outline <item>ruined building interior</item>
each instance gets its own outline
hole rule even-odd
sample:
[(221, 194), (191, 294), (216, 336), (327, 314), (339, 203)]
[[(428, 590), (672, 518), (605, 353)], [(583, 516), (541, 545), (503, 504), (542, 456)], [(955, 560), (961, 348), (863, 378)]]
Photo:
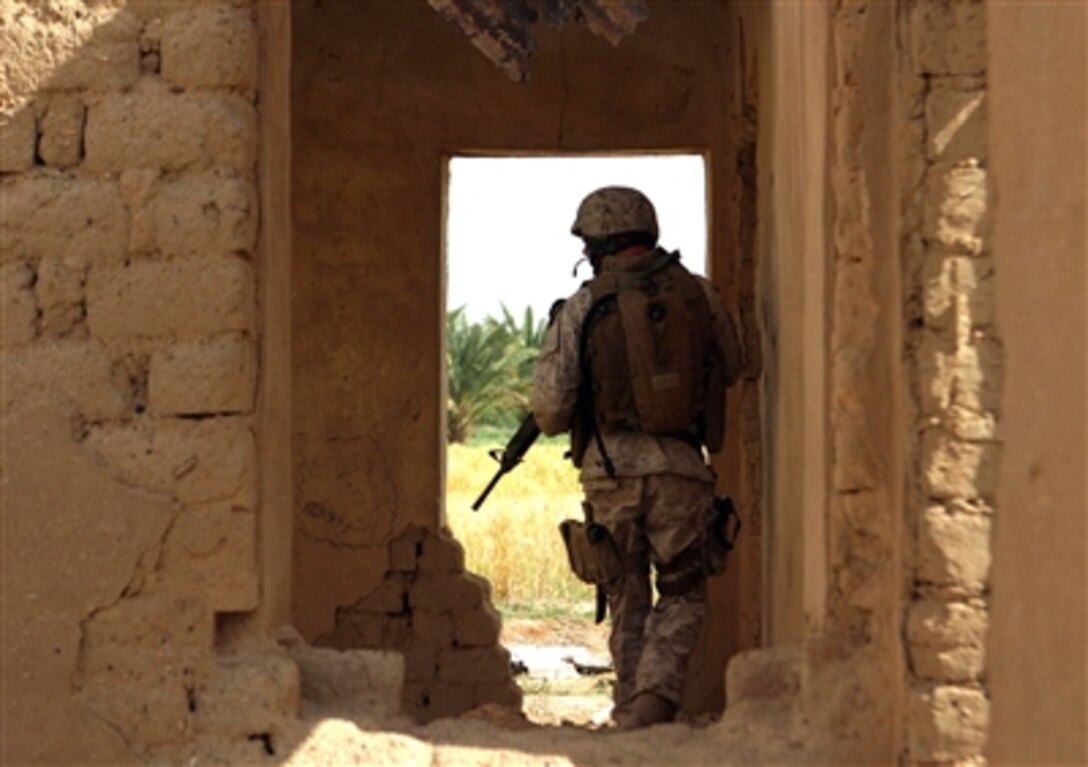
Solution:
[[(3, 658), (0, 760), (6, 763), (530, 764), (671, 763), (1088, 764), (1086, 681), (1087, 354), (1088, 8), (1083, 3), (1015, 4), (982, 0), (766, 0), (0, 0), (0, 270), (3, 370)], [(741, 383), (729, 392), (727, 442), (713, 466), (745, 519), (727, 574), (711, 581), (711, 613), (689, 669), (684, 711), (711, 722), (616, 735), (525, 725), (487, 581), (464, 569), (464, 548), (444, 529), (444, 175), (452, 155), (588, 155), (679, 151), (704, 156), (708, 174), (708, 272), (737, 318), (750, 356)]]

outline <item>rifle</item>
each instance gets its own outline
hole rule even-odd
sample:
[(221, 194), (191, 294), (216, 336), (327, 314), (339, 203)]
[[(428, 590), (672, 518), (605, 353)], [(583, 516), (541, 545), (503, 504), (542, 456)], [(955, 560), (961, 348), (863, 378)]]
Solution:
[(482, 504), (501, 478), (520, 463), (541, 432), (533, 414), (529, 413), (522, 422), (503, 450), (489, 450), (489, 455), (500, 464), (497, 472), (472, 506), (473, 511), (478, 511)]

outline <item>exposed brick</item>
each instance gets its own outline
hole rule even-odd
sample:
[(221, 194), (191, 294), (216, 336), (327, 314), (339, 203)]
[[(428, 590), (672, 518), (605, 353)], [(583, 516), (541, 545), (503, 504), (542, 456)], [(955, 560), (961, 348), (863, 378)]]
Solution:
[(426, 647), (446, 647), (451, 644), (453, 636), (450, 616), (448, 614), (427, 610), (415, 610), (412, 614), (412, 620), (414, 644)]
[(996, 444), (967, 442), (939, 429), (928, 429), (923, 437), (922, 450), (925, 489), (930, 496), (939, 499), (991, 497), (996, 490), (998, 448)]
[(0, 251), (0, 261), (37, 259), (45, 257), (77, 257), (86, 261), (98, 259), (117, 259), (124, 254), (128, 239), (128, 216), (116, 182), (78, 180), (56, 175), (17, 178), (4, 183), (0, 190), (0, 240), (6, 245)]
[(450, 648), (441, 652), (438, 659), (438, 680), (456, 683), (482, 683), (503, 681), (510, 678), (510, 656), (508, 651), (500, 646), (489, 648)]
[(954, 330), (958, 327), (983, 328), (992, 326), (994, 316), (993, 267), (991, 259), (985, 256), (977, 257), (956, 256), (931, 250), (926, 253), (922, 276), (926, 326), (936, 330)]
[(68, 400), (80, 415), (90, 420), (107, 420), (120, 418), (126, 410), (129, 393), (119, 381), (111, 359), (99, 344), (92, 341), (60, 341), (40, 344), (6, 352), (3, 357), (5, 408), (17, 401), (41, 394), (48, 394)]
[(0, 264), (0, 348), (12, 348), (30, 343), (36, 336), (37, 307), (33, 287), (34, 271), (24, 263)]
[(252, 268), (244, 259), (234, 256), (217, 258), (180, 258), (150, 261), (134, 261), (127, 265), (111, 265), (93, 268), (87, 280), (88, 321), (92, 334), (107, 339), (127, 339), (173, 337), (178, 338), (208, 336), (233, 331), (251, 331), (254, 325), (255, 309), (255, 279)]
[(911, 13), (911, 44), (915, 70), (920, 74), (939, 75), (976, 75), (984, 73), (986, 69), (985, 11), (983, 3), (953, 2), (949, 3), (932, 0), (923, 0), (915, 5)]
[(159, 168), (169, 171), (218, 168), (246, 172), (253, 170), (256, 157), (256, 115), (253, 103), (235, 95), (192, 92), (172, 93), (164, 84), (145, 78), (131, 91), (109, 94), (89, 106), (85, 131), (86, 167), (93, 171), (118, 172), (134, 168)]
[(985, 101), (985, 92), (982, 88), (965, 90), (957, 84), (936, 80), (926, 99), (926, 132), (928, 139), (927, 154), (930, 159), (936, 161), (960, 161), (970, 159), (985, 161), (988, 155), (988, 143)]
[(942, 506), (933, 506), (926, 509), (918, 523), (916, 562), (916, 577), (919, 581), (946, 587), (953, 593), (964, 595), (981, 594), (986, 589), (991, 565), (991, 518), (984, 515), (948, 513)]
[(912, 690), (910, 705), (910, 750), (912, 759), (921, 762), (945, 762), (980, 754), (985, 744), (989, 718), (989, 701), (980, 690), (965, 687), (937, 686), (937, 687)]
[(72, 51), (71, 57), (51, 73), (49, 79), (43, 84), (48, 90), (63, 91), (80, 89), (110, 91), (126, 89), (134, 85), (140, 77), (140, 55), (138, 40), (134, 37), (126, 40), (90, 40)]
[(253, 510), (227, 503), (219, 503), (184, 510), (179, 514), (166, 539), (161, 562), (161, 577), (175, 583), (184, 583), (187, 592), (196, 594), (213, 610), (239, 612), (255, 609), (258, 604), (258, 580), (256, 568), (256, 515)]
[(406, 583), (403, 579), (395, 577), (386, 577), (370, 592), (352, 606), (352, 611), (387, 614), (396, 614), (404, 612), (406, 607)]
[(73, 328), (83, 322), (83, 286), (86, 269), (82, 261), (74, 256), (66, 259), (48, 258), (43, 259), (38, 268), (38, 278), (35, 287), (38, 305), (42, 313), (39, 323), (40, 330), (43, 335), (55, 337), (62, 337), (69, 334)]
[(434, 648), (413, 643), (411, 647), (405, 650), (404, 654), (405, 672), (405, 681), (410, 683), (429, 682), (435, 677), (437, 666), (437, 657), (438, 651)]
[(184, 503), (191, 504), (243, 497), (254, 488), (256, 480), (256, 445), (250, 422), (247, 418), (230, 417), (196, 420), (163, 420), (141, 419), (131, 423), (96, 426), (91, 429), (86, 442), (92, 448), (130, 484), (175, 496)]
[(27, 170), (34, 165), (37, 133), (34, 111), (28, 106), (13, 111), (0, 113), (0, 173), (19, 172)]
[(418, 559), (422, 549), (422, 542), (428, 532), (423, 528), (410, 525), (400, 535), (389, 542), (390, 566), (390, 571), (404, 573), (415, 572), (418, 568)]
[(147, 168), (123, 171), (120, 175), (119, 180), (122, 197), (130, 212), (130, 226), (129, 251), (133, 253), (146, 253), (154, 250), (158, 247), (156, 228), (154, 198), (160, 186), (160, 170)]
[(511, 678), (504, 681), (483, 683), (475, 686), (474, 691), (474, 702), (476, 706), (487, 704), (494, 704), (520, 711), (522, 707), (523, 697), (521, 689)]
[(957, 164), (940, 164), (932, 166), (927, 173), (925, 191), (925, 206), (923, 218), (923, 236), (931, 243), (937, 244), (950, 252), (978, 255), (984, 251), (990, 227), (990, 212), (987, 171), (969, 162)]
[(209, 177), (189, 179), (161, 185), (153, 203), (157, 248), (167, 255), (222, 254), (237, 251), (252, 252), (255, 247), (257, 234), (257, 198), (255, 186), (247, 181)]
[(256, 350), (254, 342), (248, 338), (232, 337), (223, 339), (185, 343), (152, 354), (148, 382), (150, 411), (157, 416), (243, 413), (252, 411), (256, 386)]
[(454, 681), (440, 679), (431, 683), (426, 690), (426, 703), (423, 710), (423, 718), (428, 721), (435, 719), (457, 716), (471, 709), (474, 695), (472, 684), (467, 680)]
[(239, 87), (251, 90), (256, 87), (257, 57), (257, 29), (248, 10), (219, 6), (207, 6), (172, 14), (163, 24), (161, 44), (162, 76), (167, 82), (184, 87)]
[(497, 644), (501, 631), (501, 617), (489, 603), (485, 603), (478, 608), (468, 611), (453, 614), (453, 638), (455, 645), (463, 647), (489, 647)]
[(912, 669), (920, 678), (943, 682), (972, 682), (981, 678), (985, 665), (985, 638), (988, 620), (986, 609), (968, 604), (955, 602), (922, 601), (913, 603), (908, 613), (907, 630)]
[(412, 610), (430, 610), (442, 612), (455, 612), (477, 607), (485, 601), (487, 593), (486, 581), (470, 574), (453, 575), (422, 573), (410, 589), (409, 602)]
[(86, 109), (82, 99), (78, 95), (65, 94), (52, 96), (42, 120), (38, 152), (44, 162), (51, 167), (66, 168), (77, 165), (82, 160), (83, 144), (83, 132), (85, 123)]
[(419, 568), (420, 572), (459, 573), (464, 572), (464, 550), (460, 543), (447, 533), (441, 532), (426, 536), (422, 542), (422, 551), (419, 561)]

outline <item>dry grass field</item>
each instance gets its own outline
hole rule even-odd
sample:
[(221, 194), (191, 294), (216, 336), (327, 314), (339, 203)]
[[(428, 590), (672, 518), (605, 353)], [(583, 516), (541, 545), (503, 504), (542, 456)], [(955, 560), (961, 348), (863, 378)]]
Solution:
[(448, 447), (446, 513), (448, 526), (465, 547), (467, 568), (491, 581), (494, 602), (506, 613), (550, 614), (592, 614), (593, 591), (571, 574), (557, 526), (565, 518), (581, 518), (581, 494), (576, 471), (562, 456), (567, 445), (558, 442), (535, 444), (520, 465), (504, 476), (478, 512), (471, 511), (471, 505), (497, 471), (498, 464), (488, 456), (486, 447), (452, 445)]

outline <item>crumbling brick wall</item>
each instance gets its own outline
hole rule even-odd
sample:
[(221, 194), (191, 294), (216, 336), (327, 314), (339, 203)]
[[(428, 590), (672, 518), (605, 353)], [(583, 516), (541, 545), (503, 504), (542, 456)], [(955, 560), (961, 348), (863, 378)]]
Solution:
[[(75, 439), (78, 456), (129, 495), (158, 498), (155, 523), (94, 515), (101, 493), (88, 484), (85, 503), (61, 509), (38, 508), (31, 496), (15, 514), (57, 518), (57, 525), (111, 524), (119, 540), (146, 540), (146, 549), (85, 547), (91, 536), (49, 553), (55, 562), (85, 571), (87, 580), (112, 572), (122, 586), (62, 614), (75, 634), (71, 658), (57, 649), (59, 672), (81, 701), (137, 752), (202, 732), (238, 736), (292, 709), (298, 675), (286, 660), (244, 662), (215, 655), (217, 616), (253, 610), (259, 601), (256, 564), (257, 448), (253, 422), (258, 370), (255, 269), (258, 217), (256, 185), (258, 40), (254, 6), (250, 1), (89, 3), (78, 0), (5, 0), (0, 38), (6, 70), (0, 85), (0, 283), (3, 299), (4, 409), (9, 420), (46, 401), (42, 424), (54, 424), (58, 406), (72, 426), (41, 428), (58, 442), (26, 446), (20, 458), (29, 471)], [(263, 677), (268, 707), (235, 705), (246, 684)], [(45, 522), (33, 533), (41, 540), (62, 541)], [(47, 592), (38, 610), (51, 610)]]
[(997, 472), (999, 400), (1002, 376), (1001, 347), (994, 328), (993, 262), (990, 251), (990, 208), (986, 111), (987, 73), (985, 6), (980, 2), (952, 3), (920, 0), (909, 4), (909, 23), (901, 38), (906, 99), (905, 162), (909, 177), (903, 193), (905, 287), (908, 331), (905, 338), (912, 388), (911, 438), (907, 509), (909, 595), (906, 601), (903, 632), (909, 666), (906, 749), (913, 762), (950, 763), (979, 758), (986, 741), (989, 713), (984, 640), (988, 625), (992, 519)]

